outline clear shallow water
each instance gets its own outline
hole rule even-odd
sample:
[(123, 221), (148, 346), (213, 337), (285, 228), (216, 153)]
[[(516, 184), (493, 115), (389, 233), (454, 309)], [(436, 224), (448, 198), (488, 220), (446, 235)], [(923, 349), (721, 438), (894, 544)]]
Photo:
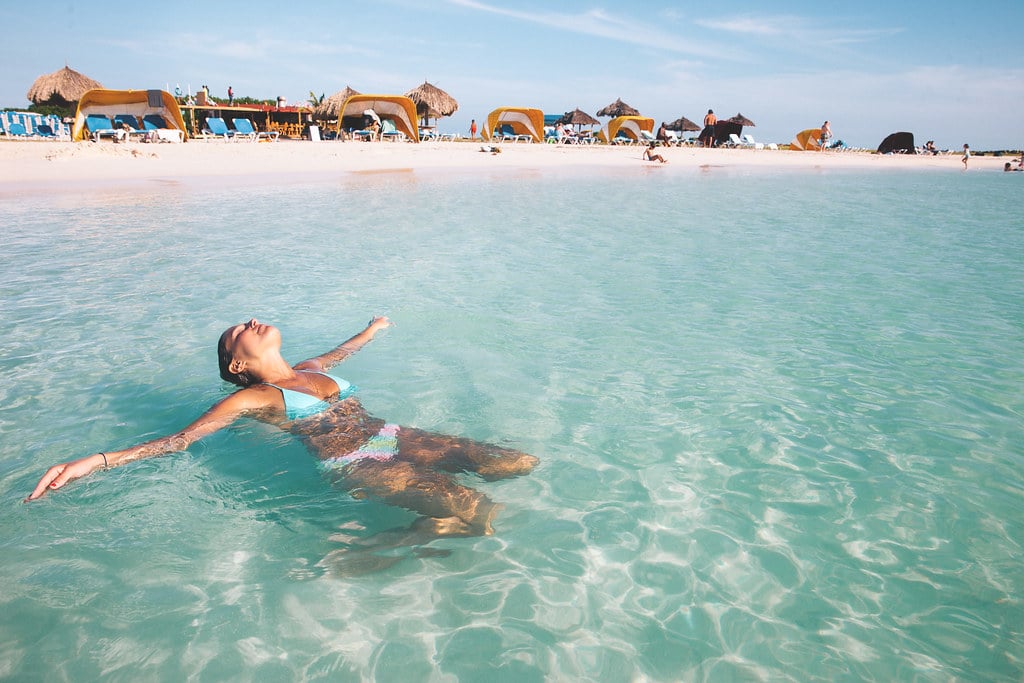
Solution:
[[(208, 193), (174, 185), (140, 192), (3, 199), (0, 216), (5, 232), (0, 287), (0, 486), (8, 506), (0, 536), (0, 677), (21, 680), (793, 680), (1019, 680), (1024, 672), (1024, 448), (1024, 222), (1018, 210), (1019, 179), (995, 174), (769, 174), (718, 169), (692, 174), (660, 173), (432, 178), (429, 173), (372, 176), (345, 183)], [(282, 327), (288, 359), (305, 359), (350, 336), (375, 312), (390, 315), (397, 325), (340, 367), (371, 412), (402, 424), (510, 444), (543, 459), (531, 477), (475, 485), (506, 506), (493, 537), (434, 541), (447, 557), (410, 557), (376, 574), (339, 578), (320, 563), (343, 539), (408, 524), (412, 514), (333, 491), (302, 446), (264, 424), (242, 423), (175, 456), (135, 463), (76, 483), (34, 505), (20, 503), (49, 464), (176, 430), (224, 393), (212, 349), (222, 328), (253, 315)]]

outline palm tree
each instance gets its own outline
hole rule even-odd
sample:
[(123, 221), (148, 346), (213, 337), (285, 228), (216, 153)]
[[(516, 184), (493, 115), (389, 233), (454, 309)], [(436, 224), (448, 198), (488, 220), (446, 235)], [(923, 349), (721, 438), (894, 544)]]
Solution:
[(325, 94), (321, 93), (318, 97), (312, 89), (309, 93), (309, 97), (307, 101), (309, 108), (314, 109), (323, 103), (325, 99)]

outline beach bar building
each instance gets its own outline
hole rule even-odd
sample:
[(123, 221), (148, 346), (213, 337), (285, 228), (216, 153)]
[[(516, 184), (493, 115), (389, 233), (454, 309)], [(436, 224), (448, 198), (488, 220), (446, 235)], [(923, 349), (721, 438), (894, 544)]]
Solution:
[(204, 105), (181, 105), (182, 115), (190, 135), (194, 137), (201, 137), (206, 118), (213, 117), (229, 120), (233, 118), (245, 118), (250, 120), (256, 130), (263, 132), (277, 132), (281, 137), (298, 138), (303, 136), (312, 118), (312, 109), (299, 105), (294, 106), (269, 104), (250, 104), (226, 106), (211, 101)]

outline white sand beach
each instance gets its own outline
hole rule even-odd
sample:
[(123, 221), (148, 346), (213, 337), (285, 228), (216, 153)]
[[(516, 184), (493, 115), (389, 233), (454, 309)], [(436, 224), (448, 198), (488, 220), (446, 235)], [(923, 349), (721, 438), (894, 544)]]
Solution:
[[(268, 183), (297, 182), (319, 178), (335, 180), (348, 174), (446, 170), (460, 172), (503, 169), (536, 171), (581, 168), (627, 169), (640, 167), (659, 168), (668, 173), (734, 169), (756, 171), (857, 169), (894, 170), (929, 169), (961, 172), (963, 168), (959, 154), (927, 155), (881, 155), (855, 151), (832, 152), (674, 147), (658, 150), (669, 160), (665, 165), (641, 160), (641, 146), (584, 146), (517, 143), (500, 144), (501, 154), (482, 152), (480, 142), (426, 142), (418, 144), (383, 142), (315, 142), (295, 140), (256, 143), (195, 140), (183, 144), (163, 143), (61, 142), (0, 140), (0, 193), (85, 189), (96, 184), (198, 181), (209, 185), (209, 179)], [(1007, 158), (972, 156), (968, 172), (1000, 171)]]

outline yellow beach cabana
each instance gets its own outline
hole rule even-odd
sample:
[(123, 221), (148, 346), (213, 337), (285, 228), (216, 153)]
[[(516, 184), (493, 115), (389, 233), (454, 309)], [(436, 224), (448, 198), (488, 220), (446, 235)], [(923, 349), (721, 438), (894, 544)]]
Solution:
[(342, 106), (338, 113), (337, 131), (342, 132), (344, 118), (361, 117), (366, 110), (372, 110), (381, 119), (389, 119), (394, 123), (396, 130), (402, 133), (412, 141), (419, 143), (418, 118), (415, 103), (410, 98), (399, 95), (385, 95), (357, 94), (349, 97)]
[(79, 101), (72, 131), (72, 139), (78, 141), (90, 139), (90, 134), (85, 124), (86, 117), (93, 114), (105, 115), (111, 118), (121, 114), (129, 114), (141, 119), (148, 115), (158, 115), (163, 118), (165, 126), (182, 131), (182, 140), (187, 139), (188, 135), (178, 103), (170, 93), (162, 90), (119, 90), (93, 89), (84, 93)]
[(542, 110), (533, 108), (509, 107), (499, 107), (488, 114), (487, 122), (482, 131), (484, 139), (490, 140), (493, 132), (507, 126), (511, 128), (514, 134), (530, 136), (533, 142), (543, 142), (544, 136), (544, 114)]
[(802, 151), (816, 151), (820, 149), (820, 142), (821, 128), (813, 128), (811, 129), (806, 129), (796, 134), (793, 140), (790, 144), (790, 149)]
[(641, 141), (641, 132), (653, 133), (655, 119), (641, 116), (619, 116), (608, 122), (607, 129), (602, 129), (599, 133), (599, 137), (602, 141), (607, 142), (615, 139), (620, 133), (628, 137), (634, 141)]

